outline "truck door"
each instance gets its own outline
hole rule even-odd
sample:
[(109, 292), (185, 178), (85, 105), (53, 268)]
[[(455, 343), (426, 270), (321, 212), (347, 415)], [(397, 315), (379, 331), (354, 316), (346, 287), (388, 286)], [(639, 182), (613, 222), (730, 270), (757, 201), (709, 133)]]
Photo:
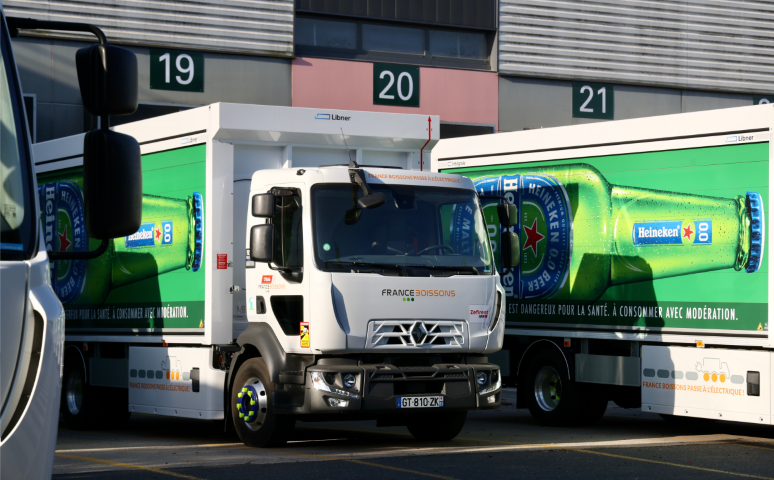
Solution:
[[(308, 294), (308, 282), (304, 274), (304, 238), (305, 234), (304, 205), (300, 185), (284, 185), (271, 189), (275, 196), (275, 206), (274, 217), (268, 221), (274, 225), (272, 262), (268, 264), (264, 263), (256, 263), (256, 269), (247, 269), (247, 276), (256, 275), (249, 284), (257, 285), (257, 292), (254, 298), (248, 298), (248, 320), (268, 321), (286, 352), (305, 353), (310, 352), (308, 316), (306, 301)], [(255, 309), (257, 316), (253, 318), (251, 308)], [(267, 313), (260, 314), (261, 309)]]

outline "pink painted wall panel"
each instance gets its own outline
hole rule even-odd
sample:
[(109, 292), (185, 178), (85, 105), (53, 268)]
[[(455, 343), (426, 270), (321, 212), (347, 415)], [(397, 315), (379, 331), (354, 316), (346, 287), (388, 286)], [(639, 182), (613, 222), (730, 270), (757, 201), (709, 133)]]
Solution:
[(292, 106), (301, 107), (400, 113), (439, 115), (442, 122), (488, 124), (498, 126), (498, 79), (496, 73), (449, 69), (420, 67), (420, 104), (419, 108), (373, 105), (373, 63), (300, 57), (292, 60)]

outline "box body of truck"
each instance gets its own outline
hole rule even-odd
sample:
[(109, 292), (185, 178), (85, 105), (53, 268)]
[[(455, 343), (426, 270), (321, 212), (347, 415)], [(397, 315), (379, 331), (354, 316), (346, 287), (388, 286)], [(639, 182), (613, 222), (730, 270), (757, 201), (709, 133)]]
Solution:
[[(479, 400), (475, 380), (478, 370), (495, 371), (485, 355), (500, 348), (503, 326), (491, 321), (500, 304), (499, 277), (491, 271), (481, 277), (444, 275), (392, 279), (395, 272), (353, 268), (336, 274), (322, 268), (320, 255), (339, 254), (339, 244), (314, 252), (312, 233), (328, 227), (324, 223), (312, 225), (313, 196), (319, 184), (352, 185), (347, 164), (358, 164), (374, 190), (436, 188), (462, 182), (473, 200), (476, 196), (468, 179), (430, 174), (419, 162), (438, 141), (438, 117), (229, 104), (215, 104), (115, 128), (140, 141), (143, 166), (143, 221), (138, 233), (113, 241), (104, 255), (92, 261), (57, 262), (52, 266), (54, 287), (65, 306), (68, 361), (82, 365), (90, 388), (126, 395), (128, 412), (219, 420), (233, 414), (246, 419), (261, 412), (254, 404), (236, 405), (231, 391), (241, 363), (260, 358), (258, 369), (277, 387), (264, 386), (271, 395), (271, 411), (287, 415), (331, 413), (330, 405), (356, 413), (394, 408), (398, 393), (443, 395), (441, 404), (447, 409), (493, 408), (499, 405), (499, 387)], [(82, 181), (82, 135), (36, 145), (36, 167), (41, 195), (55, 195), (58, 209), (49, 248), (81, 249), (91, 243), (82, 227), (84, 213), (77, 200)], [(270, 223), (294, 233), (276, 244), (286, 262), (300, 259), (296, 269), (252, 261), (249, 248), (252, 228)], [(332, 386), (349, 373), (357, 374), (357, 400), (328, 400), (328, 393), (310, 387), (311, 373), (316, 368)], [(443, 379), (447, 369), (463, 372), (464, 394), (455, 394), (451, 378), (445, 382), (414, 382), (409, 389), (393, 388), (393, 379), (411, 381), (396, 365), (427, 370), (427, 380)], [(257, 218), (250, 209), (252, 198), (270, 192), (277, 201), (277, 218)], [(353, 221), (335, 218), (343, 227), (364, 229), (368, 216), (355, 207)], [(377, 369), (391, 368), (389, 387), (370, 385)], [(484, 320), (471, 321), (470, 305), (483, 305)], [(398, 198), (388, 195), (388, 207), (398, 213), (418, 206), (398, 207)]]
[[(771, 384), (774, 341), (768, 323), (771, 314), (767, 221), (771, 150), (770, 141), (774, 112), (770, 106), (748, 107), (543, 129), (441, 141), (433, 153), (433, 171), (461, 174), (472, 178), (479, 194), (493, 192), (510, 197), (519, 208), (520, 267), (502, 275), (507, 301), (505, 346), (499, 358), (507, 382), (519, 386), (519, 404), (545, 423), (588, 422), (602, 415), (607, 400), (667, 416), (690, 416), (762, 423), (772, 423)], [(499, 232), (494, 208), (483, 206), (494, 244)]]

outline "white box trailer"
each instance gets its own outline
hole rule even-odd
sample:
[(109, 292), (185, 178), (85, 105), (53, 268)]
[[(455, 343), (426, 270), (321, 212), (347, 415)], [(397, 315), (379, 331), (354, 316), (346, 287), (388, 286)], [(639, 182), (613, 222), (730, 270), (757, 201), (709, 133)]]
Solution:
[[(220, 103), (114, 128), (140, 141), (143, 166), (143, 218), (139, 232), (111, 242), (107, 252), (95, 260), (52, 263), (52, 283), (66, 310), (65, 384), (84, 392), (78, 408), (64, 408), (65, 419), (77, 427), (87, 426), (99, 415), (98, 394), (127, 395), (126, 411), (207, 419), (234, 419), (239, 435), (250, 445), (275, 445), (283, 442), (296, 418), (332, 413), (387, 420), (389, 424), (405, 424), (420, 438), (451, 438), (461, 429), (467, 409), (499, 407), (499, 373), (485, 355), (501, 348), (501, 292), (472, 183), (462, 176), (431, 174), (426, 156), (438, 141), (438, 116), (339, 111)], [(55, 199), (58, 212), (45, 216), (48, 249), (84, 250), (98, 241), (87, 237), (80, 198), (83, 134), (35, 145), (35, 160), (41, 195)], [(403, 416), (401, 408), (434, 408), (423, 415)]]
[[(519, 224), (510, 229), (520, 235), (520, 267), (501, 273), (507, 299), (506, 338), (501, 360), (505, 382), (519, 386), (518, 403), (545, 424), (590, 423), (601, 416), (609, 399), (621, 406), (661, 414), (668, 419), (685, 416), (770, 424), (772, 420), (772, 369), (774, 341), (770, 327), (772, 282), (766, 234), (774, 108), (766, 105), (443, 140), (433, 150), (432, 171), (465, 175), (473, 180), (479, 194), (503, 195), (519, 207)], [(486, 201), (483, 207), (495, 250), (498, 246), (497, 214)]]

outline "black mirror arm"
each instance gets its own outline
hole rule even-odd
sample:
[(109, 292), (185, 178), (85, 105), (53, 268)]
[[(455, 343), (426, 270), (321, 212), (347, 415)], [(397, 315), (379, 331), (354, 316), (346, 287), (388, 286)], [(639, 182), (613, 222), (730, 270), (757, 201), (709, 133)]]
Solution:
[[(70, 22), (48, 21), (16, 17), (6, 17), (6, 20), (11, 38), (19, 37), (19, 29), (30, 30), (52, 30), (67, 31), (86, 32), (94, 34), (101, 45), (107, 45), (107, 39), (103, 31), (98, 27), (91, 24)], [(109, 118), (106, 114), (100, 117), (100, 126), (102, 130), (109, 131)], [(103, 56), (103, 62), (105, 61)]]
[(273, 262), (269, 262), (267, 265), (271, 270), (275, 271), (279, 271), (287, 273), (295, 273), (293, 272), (303, 273), (303, 267), (280, 267), (273, 264)]
[(96, 258), (103, 254), (107, 249), (110, 241), (103, 239), (101, 244), (96, 250), (81, 252), (59, 252), (49, 251), (48, 254), (50, 260), (87, 260)]
[(49, 30), (70, 31), (89, 32), (94, 34), (98, 39), (100, 44), (105, 45), (108, 43), (105, 35), (100, 28), (94, 25), (82, 23), (66, 22), (38, 20), (29, 18), (11, 17), (6, 17), (10, 35), (13, 39), (19, 35), (19, 29), (40, 30)]
[(349, 173), (351, 182), (357, 184), (363, 191), (364, 196), (371, 196), (371, 191), (365, 179), (365, 172), (361, 169), (354, 169), (350, 168)]

